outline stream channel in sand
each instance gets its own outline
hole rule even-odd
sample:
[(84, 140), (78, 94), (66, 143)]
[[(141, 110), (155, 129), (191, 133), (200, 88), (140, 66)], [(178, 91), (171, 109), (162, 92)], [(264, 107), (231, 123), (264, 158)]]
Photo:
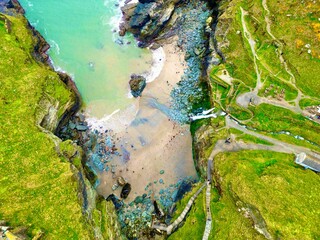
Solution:
[[(26, 11), (26, 16), (33, 26), (43, 35), (50, 45), (49, 55), (55, 68), (66, 72), (72, 76), (83, 98), (85, 115), (90, 128), (103, 132), (107, 130), (115, 135), (117, 140), (116, 146), (121, 156), (113, 156), (112, 165), (117, 167), (113, 174), (109, 171), (97, 171), (99, 182), (97, 186), (98, 192), (106, 197), (112, 193), (120, 196), (120, 188), (114, 191), (112, 189), (117, 177), (122, 176), (132, 185), (132, 190), (127, 200), (129, 202), (139, 195), (153, 193), (158, 194), (160, 190), (176, 184), (178, 180), (188, 177), (197, 178), (192, 156), (192, 141), (188, 125), (182, 126), (170, 120), (168, 116), (170, 109), (170, 92), (180, 79), (184, 70), (184, 57), (182, 52), (176, 48), (174, 43), (166, 45), (152, 53), (148, 50), (138, 48), (132, 36), (121, 38), (115, 32), (120, 16), (120, 11), (116, 0), (89, 0), (85, 1), (69, 0), (62, 0), (58, 3), (53, 0), (19, 0)], [(128, 83), (131, 73), (144, 74), (149, 82), (142, 95), (137, 99), (130, 97)]]

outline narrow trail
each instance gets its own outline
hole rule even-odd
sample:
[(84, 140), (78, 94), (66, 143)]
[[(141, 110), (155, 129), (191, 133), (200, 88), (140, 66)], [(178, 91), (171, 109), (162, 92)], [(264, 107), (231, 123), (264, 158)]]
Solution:
[(209, 158), (207, 166), (207, 180), (192, 197), (191, 197), (186, 206), (182, 212), (176, 220), (168, 226), (164, 225), (156, 224), (152, 224), (152, 228), (164, 231), (169, 235), (178, 228), (179, 224), (185, 219), (193, 204), (196, 199), (203, 189), (206, 187), (206, 223), (204, 232), (202, 240), (207, 240), (209, 237), (211, 231), (212, 223), (212, 216), (210, 207), (211, 197), (211, 186), (212, 176), (213, 164), (213, 160)]
[(290, 81), (295, 84), (296, 82), (295, 76), (293, 74), (290, 70), (287, 64), (285, 59), (283, 57), (283, 44), (275, 37), (271, 31), (271, 22), (269, 17), (270, 15), (270, 11), (267, 4), (267, 0), (262, 0), (262, 5), (267, 14), (265, 16), (266, 28), (267, 32), (271, 37), (274, 41), (275, 40), (278, 46), (278, 49), (277, 49), (280, 62), (284, 65), (286, 71), (290, 76), (291, 77)]
[(243, 126), (239, 125), (239, 123), (232, 119), (226, 116), (226, 128), (233, 128), (239, 130), (244, 133), (266, 141), (274, 145), (267, 145), (250, 143), (238, 142), (234, 141), (228, 144), (226, 144), (224, 140), (219, 140), (216, 144), (209, 157), (209, 161), (212, 161), (212, 165), (214, 166), (214, 158), (218, 153), (223, 152), (236, 152), (242, 150), (262, 150), (280, 152), (285, 153), (289, 153), (298, 154), (302, 152), (318, 158), (320, 157), (320, 153), (318, 153), (305, 147), (295, 145), (287, 143), (281, 141), (250, 130)]
[(257, 62), (257, 58), (259, 61), (259, 58), (257, 54), (256, 55), (255, 46), (256, 42), (253, 39), (250, 33), (247, 28), (244, 16), (248, 14), (242, 7), (240, 7), (241, 13), (241, 20), (242, 26), (244, 33), (244, 35), (250, 46), (251, 51), (253, 56), (255, 68), (256, 73), (257, 77), (257, 81), (256, 86), (253, 92), (258, 93), (259, 89), (263, 86), (263, 83), (261, 81), (261, 76)]
[(209, 238), (212, 226), (212, 216), (210, 207), (211, 197), (211, 185), (212, 179), (213, 163), (213, 159), (208, 158), (207, 169), (207, 177), (206, 200), (206, 223), (204, 232), (202, 240), (208, 240), (208, 238)]
[[(259, 90), (263, 87), (263, 83), (261, 80), (261, 73), (258, 66), (259, 57), (258, 56), (255, 49), (255, 42), (252, 37), (247, 27), (245, 20), (245, 15), (249, 14), (240, 6), (241, 14), (241, 22), (244, 33), (244, 35), (250, 46), (251, 52), (253, 56), (257, 80), (256, 86), (254, 90), (248, 93), (243, 94), (237, 97), (236, 101), (238, 105), (247, 108), (250, 102), (256, 105), (258, 105), (262, 103), (266, 103), (280, 107), (285, 108), (292, 111), (296, 113), (304, 113), (300, 107), (299, 102), (303, 96), (300, 90), (296, 87), (295, 82), (295, 77), (290, 70), (283, 56), (283, 44), (275, 37), (271, 31), (271, 22), (269, 17), (270, 13), (267, 4), (267, 0), (262, 0), (262, 5), (266, 13), (265, 17), (266, 27), (266, 31), (270, 36), (276, 43), (278, 47), (277, 49), (280, 62), (284, 67), (286, 71), (290, 76), (290, 83), (298, 92), (297, 98), (293, 101), (295, 106), (290, 105), (287, 101), (279, 101), (274, 99), (270, 99), (258, 96)], [(268, 67), (262, 64), (267, 71), (271, 74), (276, 77), (271, 71)], [(281, 81), (283, 81), (278, 76), (277, 78)]]
[[(295, 145), (287, 143), (281, 141), (250, 130), (249, 130), (245, 127), (240, 125), (235, 121), (231, 119), (228, 117), (226, 117), (226, 123), (227, 127), (232, 128), (234, 128), (241, 131), (245, 133), (274, 144), (274, 146), (263, 145), (257, 144), (252, 144), (260, 147), (256, 148), (255, 148), (250, 144), (245, 144), (242, 146), (246, 149), (257, 149), (275, 151), (279, 152), (292, 153), (297, 154), (303, 152), (312, 156), (319, 157), (319, 153), (317, 153), (305, 147)], [(211, 152), (210, 158), (212, 157), (217, 153)], [(216, 150), (225, 151), (222, 146), (221, 148), (223, 149), (218, 149)], [(211, 156), (213, 153), (214, 155), (212, 156)], [(229, 149), (226, 150), (230, 151)]]
[(207, 181), (206, 196), (206, 223), (204, 232), (202, 240), (208, 240), (208, 238), (209, 238), (212, 226), (212, 216), (210, 207), (211, 197), (211, 182)]
[(177, 219), (172, 223), (168, 226), (164, 225), (152, 224), (152, 228), (164, 231), (169, 235), (172, 233), (185, 218), (190, 210), (194, 202), (206, 185), (206, 183), (204, 183), (196, 193), (191, 197), (183, 211)]
[[(262, 0), (262, 5), (266, 13), (265, 17), (266, 27), (267, 32), (270, 36), (276, 43), (278, 47), (276, 51), (277, 51), (280, 62), (284, 66), (285, 70), (290, 76), (290, 80), (293, 85), (297, 90), (298, 91), (298, 95), (294, 102), (295, 102), (296, 108), (299, 112), (303, 112), (302, 111), (299, 105), (299, 101), (301, 100), (302, 94), (300, 90), (296, 87), (296, 79), (294, 75), (289, 68), (287, 63), (283, 56), (283, 43), (276, 38), (271, 31), (271, 22), (269, 17), (270, 15), (270, 11), (267, 4), (267, 0)], [(282, 79), (277, 78), (280, 80)]]

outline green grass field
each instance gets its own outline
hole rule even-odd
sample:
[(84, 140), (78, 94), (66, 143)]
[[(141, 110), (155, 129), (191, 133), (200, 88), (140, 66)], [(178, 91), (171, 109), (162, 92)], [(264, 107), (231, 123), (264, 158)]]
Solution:
[[(263, 151), (243, 151), (235, 153), (225, 153), (221, 154), (216, 157), (216, 169), (222, 190), (222, 197), (221, 202), (225, 201), (229, 202), (230, 209), (232, 206), (229, 196), (230, 186), (232, 186), (232, 191), (237, 194), (241, 201), (256, 206), (267, 224), (268, 230), (272, 236), (284, 239), (319, 239), (320, 233), (318, 226), (320, 222), (319, 216), (320, 212), (319, 208), (320, 200), (318, 196), (318, 190), (320, 186), (320, 179), (317, 174), (309, 170), (304, 170), (294, 163), (294, 156), (287, 154)], [(232, 214), (240, 214), (234, 206)], [(237, 239), (247, 239), (240, 237)], [(237, 235), (234, 235), (234, 240)]]

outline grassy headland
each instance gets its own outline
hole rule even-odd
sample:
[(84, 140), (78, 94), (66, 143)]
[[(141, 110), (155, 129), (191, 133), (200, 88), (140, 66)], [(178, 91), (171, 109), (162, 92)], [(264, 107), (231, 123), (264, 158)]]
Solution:
[[(33, 56), (35, 46), (38, 40), (28, 26), (24, 16), (14, 16), (0, 15), (0, 77), (1, 81), (0, 98), (0, 137), (1, 144), (0, 149), (0, 220), (4, 220), (11, 226), (30, 238), (37, 234), (42, 233), (43, 239), (94, 239), (94, 232), (83, 213), (82, 205), (79, 196), (79, 185), (77, 179), (78, 170), (70, 164), (67, 154), (72, 152), (74, 164), (79, 167), (81, 163), (79, 152), (76, 147), (67, 142), (63, 143), (51, 133), (55, 128), (65, 111), (75, 103), (75, 95), (61, 80), (58, 74), (53, 71), (49, 66), (35, 60)], [(93, 219), (94, 225), (102, 229), (103, 235), (107, 238), (115, 235), (112, 221), (114, 217), (104, 218), (113, 210), (103, 202), (98, 203), (97, 210), (93, 210), (93, 215), (99, 215), (97, 220)]]

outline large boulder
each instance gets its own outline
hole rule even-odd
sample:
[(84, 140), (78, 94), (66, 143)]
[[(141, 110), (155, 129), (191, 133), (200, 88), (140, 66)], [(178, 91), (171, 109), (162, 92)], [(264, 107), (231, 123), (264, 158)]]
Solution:
[(131, 191), (131, 185), (128, 183), (126, 183), (123, 187), (123, 188), (120, 195), (121, 198), (126, 199)]
[(146, 86), (146, 81), (145, 77), (144, 77), (140, 75), (133, 74), (132, 76), (131, 74), (131, 80), (129, 82), (131, 93), (135, 98), (139, 97)]

